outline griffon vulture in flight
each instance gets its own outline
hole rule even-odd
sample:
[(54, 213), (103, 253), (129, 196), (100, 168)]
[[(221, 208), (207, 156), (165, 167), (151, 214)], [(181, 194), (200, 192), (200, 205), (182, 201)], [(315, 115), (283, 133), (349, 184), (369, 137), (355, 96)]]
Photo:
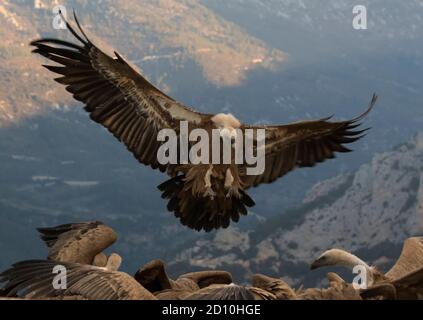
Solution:
[[(79, 32), (75, 31), (70, 24), (66, 22), (67, 28), (79, 43), (47, 38), (34, 41), (30, 44), (36, 47), (34, 51), (59, 65), (43, 65), (49, 70), (61, 76), (54, 79), (65, 86), (75, 99), (83, 103), (91, 119), (107, 128), (119, 141), (123, 143), (140, 163), (167, 173), (171, 178), (159, 186), (163, 198), (169, 200), (167, 207), (185, 225), (196, 230), (210, 231), (214, 229), (229, 227), (230, 221), (238, 222), (241, 215), (247, 215), (247, 207), (252, 207), (256, 203), (247, 195), (247, 189), (266, 183), (271, 183), (298, 167), (311, 167), (328, 159), (334, 158), (336, 152), (350, 152), (344, 145), (359, 140), (365, 130), (353, 131), (360, 125), (360, 121), (370, 112), (378, 98), (374, 96), (367, 111), (357, 118), (348, 121), (330, 122), (328, 118), (282, 125), (256, 126), (245, 125), (229, 114), (206, 114), (195, 111), (183, 105), (159, 90), (132, 67), (116, 52), (114, 57), (107, 55), (90, 41), (74, 16)], [(180, 122), (186, 122), (190, 133), (195, 129), (205, 129), (212, 137), (212, 131), (219, 130), (222, 139), (235, 138), (238, 132), (245, 133), (246, 129), (265, 130), (265, 141), (263, 149), (264, 170), (260, 175), (247, 175), (248, 164), (237, 164), (232, 156), (230, 164), (194, 164), (193, 162), (172, 164), (161, 164), (158, 160), (158, 151), (165, 142), (159, 141), (158, 134), (163, 129), (172, 129), (180, 136)], [(255, 144), (254, 151), (258, 153), (258, 140), (256, 135), (254, 139)]]

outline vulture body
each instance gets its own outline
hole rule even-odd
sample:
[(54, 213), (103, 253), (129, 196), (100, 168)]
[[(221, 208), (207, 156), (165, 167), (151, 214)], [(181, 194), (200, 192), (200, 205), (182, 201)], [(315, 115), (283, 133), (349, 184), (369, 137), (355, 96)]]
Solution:
[[(171, 178), (159, 186), (163, 198), (168, 200), (167, 208), (179, 219), (182, 224), (192, 229), (209, 231), (228, 227), (231, 221), (238, 222), (241, 216), (247, 215), (248, 209), (256, 204), (247, 193), (247, 189), (266, 183), (271, 183), (298, 167), (311, 167), (328, 159), (334, 158), (337, 152), (350, 152), (344, 145), (360, 139), (365, 130), (354, 130), (360, 125), (360, 121), (369, 113), (378, 98), (374, 95), (367, 111), (357, 118), (346, 121), (331, 122), (328, 118), (285, 125), (261, 126), (252, 126), (243, 124), (230, 114), (206, 114), (195, 111), (176, 101), (155, 87), (130, 65), (116, 51), (114, 57), (107, 55), (90, 41), (80, 26), (75, 15), (78, 32), (66, 21), (67, 28), (76, 39), (76, 43), (51, 38), (34, 41), (30, 44), (36, 48), (32, 52), (42, 55), (58, 65), (44, 65), (47, 69), (59, 75), (55, 80), (66, 87), (75, 99), (83, 103), (91, 119), (108, 129), (134, 156), (140, 163), (167, 173)], [(163, 164), (158, 159), (158, 154), (165, 142), (159, 139), (159, 135), (162, 130), (172, 130), (178, 134), (177, 138), (182, 138), (181, 123), (187, 123), (187, 134), (191, 135), (198, 129), (204, 129), (212, 138), (214, 130), (218, 130), (221, 139), (236, 139), (240, 136), (246, 137), (247, 129), (256, 131), (261, 129), (265, 131), (265, 141), (262, 160), (264, 164), (264, 171), (253, 175), (247, 173), (252, 166), (245, 161), (241, 164), (236, 163), (233, 151), (229, 162), (214, 164), (211, 155), (205, 163), (183, 162)], [(254, 154), (258, 154), (259, 142), (257, 137), (253, 138)], [(193, 149), (194, 142), (191, 141), (186, 152), (178, 148), (178, 156)]]
[(163, 262), (159, 260), (154, 260), (141, 267), (135, 275), (135, 279), (144, 287), (155, 295), (160, 300), (181, 300), (201, 289), (216, 284), (228, 284), (232, 283), (232, 277), (230, 273), (223, 271), (206, 271), (194, 272), (181, 275), (176, 280), (172, 280), (166, 273), (165, 266)]

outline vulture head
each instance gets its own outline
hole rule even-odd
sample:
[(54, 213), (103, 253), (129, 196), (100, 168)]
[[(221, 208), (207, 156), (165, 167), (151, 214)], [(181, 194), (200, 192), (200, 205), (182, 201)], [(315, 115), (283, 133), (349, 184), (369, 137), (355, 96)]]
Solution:
[(220, 135), (223, 138), (228, 138), (232, 140), (230, 141), (235, 141), (235, 140), (237, 136), (237, 131), (241, 126), (241, 122), (237, 119), (231, 114), (225, 114), (221, 113), (212, 117), (212, 121), (216, 127), (217, 128), (219, 129)]
[(346, 268), (350, 270), (355, 274), (360, 271), (355, 268), (359, 266), (363, 267), (366, 273), (366, 278), (364, 278), (366, 282), (366, 286), (369, 287), (374, 283), (376, 277), (379, 277), (379, 272), (373, 267), (371, 267), (365, 262), (356, 256), (346, 251), (339, 249), (330, 249), (322, 254), (320, 257), (311, 264), (311, 270), (323, 267), (330, 266), (337, 266)]
[(323, 267), (330, 266), (340, 266), (353, 269), (352, 268), (357, 265), (362, 265), (368, 267), (366, 263), (357, 257), (343, 250), (339, 249), (330, 249), (325, 252), (317, 259), (311, 264), (311, 270)]

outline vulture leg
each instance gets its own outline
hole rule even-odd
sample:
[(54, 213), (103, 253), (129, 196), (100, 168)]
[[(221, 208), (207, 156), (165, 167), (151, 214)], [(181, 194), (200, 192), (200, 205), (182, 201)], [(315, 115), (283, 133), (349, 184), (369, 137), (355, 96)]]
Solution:
[(211, 178), (213, 170), (213, 165), (211, 165), (207, 171), (204, 177), (205, 189), (205, 191), (203, 195), (205, 198), (209, 197), (213, 200), (216, 195), (217, 194), (213, 191), (211, 182)]
[(226, 171), (225, 177), (225, 181), (224, 186), (227, 191), (226, 198), (230, 198), (233, 196), (235, 196), (239, 198), (239, 195), (238, 188), (234, 187), (234, 178), (231, 172), (231, 170), (229, 167)]

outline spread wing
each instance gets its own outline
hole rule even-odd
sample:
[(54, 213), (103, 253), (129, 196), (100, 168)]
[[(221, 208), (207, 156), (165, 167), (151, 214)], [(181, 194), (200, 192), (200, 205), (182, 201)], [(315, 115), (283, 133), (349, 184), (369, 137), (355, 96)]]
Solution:
[(232, 285), (212, 285), (197, 291), (190, 295), (184, 298), (184, 300), (276, 300), (276, 297), (271, 293), (261, 289), (257, 288), (240, 286), (231, 284)]
[(362, 297), (366, 299), (378, 297), (381, 297), (387, 300), (419, 300), (423, 299), (423, 266), (399, 278), (394, 279), (390, 282), (383, 282), (375, 285), (368, 289), (364, 290), (360, 293)]
[(248, 187), (255, 186), (264, 183), (271, 183), (284, 175), (298, 167), (311, 167), (328, 159), (334, 158), (336, 152), (344, 153), (352, 151), (343, 145), (354, 142), (362, 137), (365, 130), (354, 131), (360, 124), (359, 122), (372, 110), (377, 100), (377, 96), (374, 95), (369, 106), (367, 111), (358, 117), (348, 121), (330, 122), (329, 118), (311, 121), (306, 121), (278, 126), (254, 126), (244, 127), (244, 129), (265, 129), (266, 133), (265, 148), (265, 171), (260, 175), (255, 175), (245, 176), (243, 180)]
[[(110, 271), (97, 267), (72, 263), (38, 260), (20, 262), (15, 264), (9, 269), (0, 274), (0, 285), (9, 297), (18, 296), (33, 299), (42, 299), (52, 297), (67, 297), (78, 296), (90, 300), (122, 300), (145, 299), (155, 299), (153, 295), (126, 273)], [(53, 273), (53, 269), (58, 265), (63, 266), (66, 270), (66, 289), (58, 289), (53, 286), (54, 280), (58, 273)]]
[(419, 299), (419, 300), (423, 299), (423, 266), (422, 268), (417, 269), (410, 273), (394, 281), (393, 280), (393, 284), (397, 291), (398, 296), (403, 299)]
[(390, 279), (398, 279), (402, 277), (423, 267), (423, 237), (415, 237), (407, 239), (404, 243), (402, 252), (399, 258), (395, 264), (385, 275)]
[(120, 55), (115, 52), (115, 57), (111, 57), (100, 50), (89, 40), (80, 26), (75, 15), (75, 20), (81, 34), (77, 33), (70, 24), (66, 22), (67, 28), (79, 42), (78, 44), (56, 39), (41, 39), (30, 43), (37, 48), (33, 52), (42, 55), (58, 65), (43, 65), (49, 70), (61, 76), (54, 80), (66, 86), (66, 90), (72, 94), (75, 99), (85, 104), (85, 109), (90, 115), (91, 119), (107, 128), (114, 136), (126, 146), (141, 163), (165, 171), (167, 166), (158, 164), (156, 155), (161, 143), (157, 141), (158, 130), (166, 128), (174, 128), (179, 125), (179, 121), (183, 120), (193, 123), (200, 123), (204, 115), (189, 109), (165, 94), (155, 87), (125, 61)]
[(49, 249), (48, 259), (63, 262), (71, 262), (85, 264), (92, 264), (95, 256), (114, 243), (117, 239), (117, 234), (112, 229), (101, 222), (88, 222), (71, 224), (67, 224), (49, 228), (38, 228), (41, 238), (46, 244)]

